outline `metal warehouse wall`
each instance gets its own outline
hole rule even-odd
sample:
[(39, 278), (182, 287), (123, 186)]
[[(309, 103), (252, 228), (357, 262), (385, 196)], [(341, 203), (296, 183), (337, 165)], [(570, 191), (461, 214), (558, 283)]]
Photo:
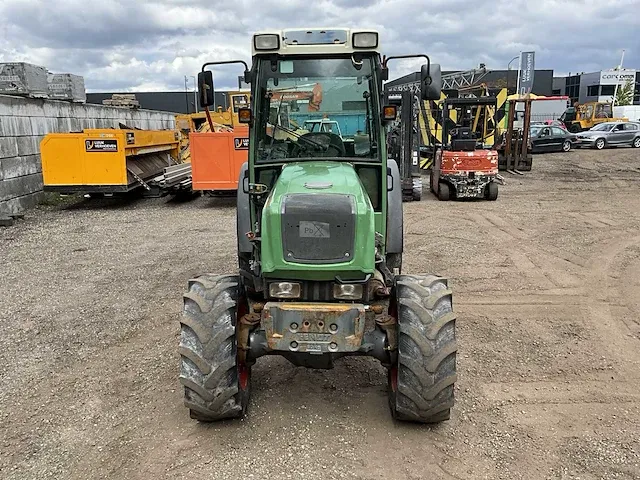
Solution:
[[(183, 91), (179, 92), (125, 92), (135, 94), (136, 98), (140, 103), (141, 109), (158, 110), (166, 112), (185, 113), (194, 113), (194, 92), (192, 91), (187, 94)], [(124, 92), (109, 92), (105, 93), (87, 93), (87, 103), (102, 105), (102, 101), (106, 99), (110, 99), (113, 93), (126, 93)], [(226, 92), (220, 91), (215, 93), (215, 100), (216, 106), (223, 106), (226, 110)]]
[(78, 131), (89, 128), (117, 128), (119, 123), (143, 129), (172, 129), (175, 125), (174, 115), (170, 113), (144, 110), (133, 110), (94, 105), (76, 104), (65, 102), (24, 98), (0, 95), (0, 214), (17, 213), (36, 204), (41, 197), (42, 183), (42, 170), (39, 149), (40, 142), (46, 133)]

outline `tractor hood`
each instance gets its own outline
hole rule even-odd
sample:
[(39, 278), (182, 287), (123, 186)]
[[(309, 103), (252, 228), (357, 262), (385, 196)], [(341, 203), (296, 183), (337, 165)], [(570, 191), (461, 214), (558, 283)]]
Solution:
[(342, 279), (362, 279), (373, 272), (375, 267), (375, 236), (374, 213), (370, 200), (353, 166), (348, 163), (325, 161), (309, 161), (285, 165), (265, 204), (262, 215), (262, 271), (266, 277), (285, 279), (333, 280), (337, 274)]

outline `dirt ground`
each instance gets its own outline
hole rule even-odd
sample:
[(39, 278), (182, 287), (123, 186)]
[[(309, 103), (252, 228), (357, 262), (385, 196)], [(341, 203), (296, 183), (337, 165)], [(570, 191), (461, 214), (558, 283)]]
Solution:
[(508, 175), (497, 202), (439, 202), (426, 192), (422, 202), (405, 204), (405, 273), (436, 273), (450, 277), (458, 319), (458, 382), (452, 419), (437, 427), (394, 423), (387, 408), (385, 371), (373, 358), (344, 358), (333, 371), (309, 371), (276, 357), (261, 358), (254, 368), (252, 402), (247, 419), (204, 426), (188, 418), (178, 380), (178, 319), (187, 279), (203, 272), (232, 272), (235, 264), (234, 200), (201, 198), (186, 202), (157, 199), (122, 202), (106, 200), (45, 207), (30, 212), (16, 226), (0, 230), (0, 473), (1, 479), (88, 478), (145, 479), (182, 478), (263, 479), (640, 479), (640, 152), (629, 148), (602, 152), (584, 151), (536, 156), (533, 171), (521, 177)]

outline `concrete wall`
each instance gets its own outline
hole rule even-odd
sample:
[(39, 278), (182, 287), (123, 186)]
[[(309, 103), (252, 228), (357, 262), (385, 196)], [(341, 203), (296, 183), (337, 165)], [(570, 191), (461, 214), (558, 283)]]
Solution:
[(74, 104), (67, 102), (33, 99), (0, 95), (0, 214), (17, 213), (36, 204), (41, 197), (42, 183), (41, 164), (39, 152), (39, 144), (45, 134), (57, 132), (61, 133), (92, 128), (117, 128), (120, 122), (132, 127), (147, 129), (174, 129), (174, 114), (164, 112), (144, 110), (132, 110), (88, 104)]

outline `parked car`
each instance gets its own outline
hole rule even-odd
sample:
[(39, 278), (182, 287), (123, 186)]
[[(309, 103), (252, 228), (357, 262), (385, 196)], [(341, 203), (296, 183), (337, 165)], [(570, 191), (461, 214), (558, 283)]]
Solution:
[(640, 148), (640, 123), (632, 122), (603, 122), (593, 127), (589, 130), (577, 134), (580, 147), (589, 147), (601, 150), (608, 146), (630, 145), (636, 148)]
[(547, 126), (543, 124), (535, 124), (530, 127), (530, 136), (533, 153), (549, 152), (554, 151), (562, 151), (567, 152), (571, 150), (577, 143), (576, 135), (559, 126)]

